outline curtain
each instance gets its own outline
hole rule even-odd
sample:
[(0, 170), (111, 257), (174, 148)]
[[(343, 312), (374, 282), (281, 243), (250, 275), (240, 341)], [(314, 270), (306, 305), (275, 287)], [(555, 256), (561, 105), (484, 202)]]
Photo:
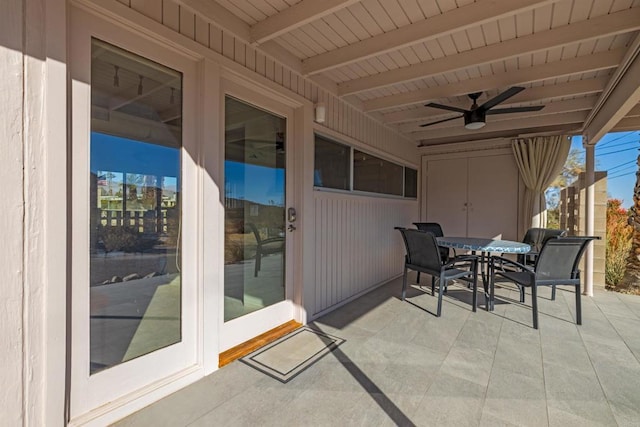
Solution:
[(546, 209), (545, 191), (560, 173), (567, 159), (571, 143), (569, 137), (565, 135), (547, 136), (513, 140), (513, 150), (517, 165), (526, 188), (525, 189), (522, 211), (522, 224), (528, 224), (532, 227), (546, 227), (546, 216), (542, 214)]

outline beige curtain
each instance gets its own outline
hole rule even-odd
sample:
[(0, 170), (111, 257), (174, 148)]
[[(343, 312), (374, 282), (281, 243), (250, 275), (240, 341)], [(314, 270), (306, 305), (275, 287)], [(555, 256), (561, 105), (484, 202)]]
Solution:
[(546, 227), (546, 217), (545, 213), (546, 207), (545, 191), (553, 181), (560, 173), (568, 155), (571, 143), (569, 137), (565, 135), (559, 136), (548, 136), (513, 140), (513, 151), (521, 176), (526, 187), (524, 195), (522, 210), (522, 224), (526, 227)]

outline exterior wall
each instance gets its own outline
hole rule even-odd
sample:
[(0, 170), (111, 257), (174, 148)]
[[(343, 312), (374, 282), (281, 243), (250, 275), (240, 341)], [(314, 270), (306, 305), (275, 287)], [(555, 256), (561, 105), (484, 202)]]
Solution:
[(316, 260), (315, 267), (314, 305), (312, 313), (314, 317), (359, 294), (402, 274), (403, 266), (404, 247), (400, 235), (393, 227), (400, 226), (408, 227), (412, 222), (417, 220), (417, 202), (413, 201), (366, 197), (330, 192), (314, 191), (315, 223), (314, 255)]
[(23, 379), (23, 359), (24, 347), (22, 337), (24, 308), (22, 302), (24, 295), (23, 219), (24, 215), (24, 178), (23, 174), (24, 160), (23, 97), (23, 73), (22, 34), (23, 26), (22, 1), (13, 0), (4, 5), (10, 12), (0, 15), (0, 73), (3, 77), (0, 81), (0, 156), (3, 160), (3, 166), (0, 170), (0, 179), (3, 184), (3, 200), (5, 211), (0, 217), (0, 228), (4, 242), (0, 247), (0, 256), (4, 265), (3, 308), (0, 312), (0, 335), (4, 338), (0, 356), (0, 381), (9, 387), (4, 386), (0, 392), (0, 425), (21, 425), (24, 420), (21, 398), (25, 387)]
[(66, 1), (54, 0), (8, 0), (3, 2), (3, 12), (0, 16), (0, 156), (3, 161), (0, 176), (3, 187), (4, 212), (0, 219), (0, 228), (3, 242), (0, 246), (0, 256), (4, 266), (3, 305), (0, 314), (0, 336), (4, 337), (0, 356), (0, 379), (4, 386), (0, 392), (0, 425), (62, 425), (64, 421), (65, 375), (66, 289), (66, 114)]
[[(595, 172), (595, 202), (594, 225), (594, 234), (602, 238), (593, 242), (594, 252), (593, 277), (594, 286), (605, 288), (606, 236), (606, 215), (607, 193), (607, 172)], [(560, 229), (566, 229), (569, 235), (586, 235), (585, 216), (586, 193), (585, 182), (585, 174), (581, 173), (576, 182), (571, 186), (561, 190), (560, 201)], [(584, 266), (580, 268), (584, 271)]]

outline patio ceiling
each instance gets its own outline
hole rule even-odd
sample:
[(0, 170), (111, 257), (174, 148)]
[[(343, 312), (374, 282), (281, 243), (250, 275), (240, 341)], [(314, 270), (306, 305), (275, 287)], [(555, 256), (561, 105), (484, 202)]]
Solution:
[[(593, 145), (608, 131), (640, 130), (640, 0), (241, 0), (174, 0), (212, 23), (251, 44), (355, 106), (393, 127), (421, 146), (489, 138), (548, 133), (583, 133)], [(545, 105), (541, 111), (487, 116), (487, 126), (477, 131), (465, 130), (462, 118), (427, 127), (419, 125), (453, 117), (460, 114), (423, 106), (430, 101), (466, 109), (470, 107), (469, 93), (482, 92), (479, 104), (514, 85), (527, 88), (499, 106), (506, 107)]]

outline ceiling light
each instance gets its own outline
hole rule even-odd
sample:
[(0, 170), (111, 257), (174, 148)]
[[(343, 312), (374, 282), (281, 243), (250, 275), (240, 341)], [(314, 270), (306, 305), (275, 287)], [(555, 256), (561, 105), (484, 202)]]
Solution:
[(480, 129), (486, 125), (486, 123), (484, 122), (468, 122), (467, 124), (466, 122), (464, 127), (469, 130), (475, 130)]

